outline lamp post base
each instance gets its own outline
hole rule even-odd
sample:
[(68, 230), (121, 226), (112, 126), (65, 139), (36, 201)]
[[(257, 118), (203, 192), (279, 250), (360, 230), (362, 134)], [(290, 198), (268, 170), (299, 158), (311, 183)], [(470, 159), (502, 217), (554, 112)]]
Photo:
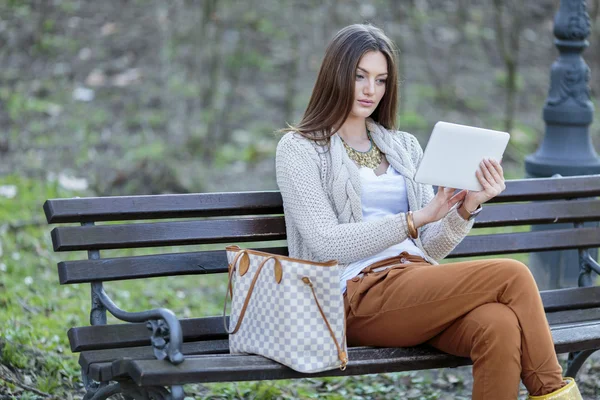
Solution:
[[(574, 250), (566, 250), (531, 253), (529, 259), (528, 266), (540, 290), (547, 290), (571, 287), (577, 287), (579, 275), (579, 256), (578, 252), (575, 248)], [(531, 232), (573, 228), (573, 224), (565, 224), (535, 225), (531, 227)], [(589, 252), (592, 257), (597, 260), (598, 253), (597, 249), (590, 249)], [(597, 222), (584, 223), (584, 226), (595, 227), (599, 226)], [(534, 176), (528, 173), (526, 178), (540, 178), (549, 176)], [(560, 179), (560, 175), (555, 175), (555, 179)], [(554, 165), (551, 170), (555, 170), (556, 166)]]
[(548, 177), (556, 175), (565, 176), (574, 176), (600, 174), (600, 160), (596, 156), (590, 159), (564, 160), (562, 164), (555, 159), (550, 160), (544, 157), (540, 157), (536, 152), (525, 157), (525, 170), (528, 178), (537, 178)]

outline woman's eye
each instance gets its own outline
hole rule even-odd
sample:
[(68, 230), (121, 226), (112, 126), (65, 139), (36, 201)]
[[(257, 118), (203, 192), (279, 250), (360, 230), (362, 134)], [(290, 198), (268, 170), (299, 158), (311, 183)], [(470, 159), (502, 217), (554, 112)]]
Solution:
[(386, 79), (381, 79), (377, 81), (379, 82), (377, 83), (385, 85), (386, 83)]
[(356, 79), (362, 79), (365, 77), (363, 75), (357, 74), (356, 77)]

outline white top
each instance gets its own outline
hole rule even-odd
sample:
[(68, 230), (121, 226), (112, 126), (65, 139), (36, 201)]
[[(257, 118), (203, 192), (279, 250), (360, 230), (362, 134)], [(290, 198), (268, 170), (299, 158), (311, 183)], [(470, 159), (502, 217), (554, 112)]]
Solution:
[[(372, 169), (365, 167), (359, 169), (362, 190), (361, 195), (362, 213), (363, 221), (370, 221), (402, 213), (406, 213), (409, 209), (405, 178), (390, 165), (384, 174), (377, 176)], [(340, 277), (340, 282), (342, 293), (346, 291), (346, 281), (358, 275), (362, 269), (376, 262), (386, 258), (395, 256), (405, 251), (413, 255), (424, 256), (423, 252), (416, 246), (412, 239), (408, 238), (403, 241), (388, 248), (374, 255), (349, 264), (343, 271)]]

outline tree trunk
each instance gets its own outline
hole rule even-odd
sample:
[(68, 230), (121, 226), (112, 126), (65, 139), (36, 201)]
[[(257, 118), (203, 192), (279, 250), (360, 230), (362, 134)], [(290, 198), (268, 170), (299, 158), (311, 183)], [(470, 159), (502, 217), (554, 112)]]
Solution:
[[(520, 35), (522, 30), (522, 14), (524, 11), (518, 7), (510, 7), (514, 11), (512, 20), (509, 26), (508, 38), (506, 39), (503, 18), (504, 10), (504, 0), (494, 0), (494, 15), (496, 39), (499, 50), (504, 61), (506, 77), (505, 86), (505, 109), (504, 130), (510, 133), (514, 126), (515, 102), (517, 92), (518, 60)], [(505, 44), (508, 39), (509, 45)], [(514, 5), (511, 1), (510, 5)]]
[(515, 102), (517, 91), (516, 83), (517, 73), (517, 67), (516, 63), (512, 62), (507, 62), (506, 67), (507, 74), (506, 89), (505, 117), (504, 120), (504, 128), (506, 132), (511, 132), (513, 128), (514, 124), (515, 115)]
[(231, 124), (233, 117), (237, 111), (237, 105), (235, 100), (237, 95), (241, 77), (245, 69), (244, 60), (248, 34), (243, 28), (239, 33), (239, 37), (233, 57), (236, 59), (242, 60), (242, 65), (236, 66), (232, 68), (229, 77), (229, 90), (225, 98), (224, 105), (221, 111), (220, 125), (222, 133), (219, 137), (221, 138), (219, 141), (224, 144), (229, 142), (231, 137), (232, 124)]
[(286, 81), (286, 91), (284, 105), (284, 117), (285, 119), (284, 124), (288, 123), (290, 124), (294, 123), (294, 102), (297, 92), (296, 87), (296, 83), (298, 76), (298, 71), (299, 67), (298, 65), (299, 39), (297, 34), (291, 34), (289, 38), (290, 42), (290, 53), (291, 57), (288, 63)]
[(202, 106), (202, 110), (209, 115), (207, 123), (207, 131), (204, 142), (203, 151), (203, 155), (206, 161), (210, 163), (214, 157), (214, 149), (218, 139), (217, 127), (219, 123), (219, 117), (218, 106), (220, 95), (219, 89), (223, 59), (222, 46), (224, 28), (222, 23), (217, 22), (214, 36), (214, 40), (211, 44), (210, 60), (208, 71), (209, 80), (207, 88), (203, 92), (201, 98)]

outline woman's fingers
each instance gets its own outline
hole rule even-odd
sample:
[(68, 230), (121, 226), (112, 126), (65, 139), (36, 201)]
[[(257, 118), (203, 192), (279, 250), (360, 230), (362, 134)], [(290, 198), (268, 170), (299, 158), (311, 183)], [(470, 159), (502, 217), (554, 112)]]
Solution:
[(488, 165), (486, 159), (484, 159), (481, 163), (481, 169), (486, 180), (492, 185), (496, 182)]
[(503, 176), (503, 169), (501, 165), (501, 162), (497, 161), (494, 159), (490, 159), (491, 164), (492, 164), (500, 176)]
[(499, 162), (493, 159), (489, 161), (491, 162), (490, 163), (493, 167), (492, 171), (498, 183), (499, 189), (502, 191), (504, 191), (506, 187), (505, 184), (505, 179), (503, 173), (503, 169)]
[(456, 204), (460, 201), (464, 200), (467, 194), (467, 190), (461, 190), (461, 191), (454, 195), (450, 198), (449, 203), (450, 207), (454, 206)]
[(488, 158), (483, 160), (484, 166), (489, 175), (488, 179), (491, 179), (492, 182), (489, 183), (496, 183), (499, 181), (499, 177), (496, 170), (495, 169)]
[(476, 175), (478, 179), (484, 190), (489, 190), (492, 186), (489, 182), (484, 175), (484, 174), (482, 171), (483, 168), (476, 170)]
[(454, 188), (449, 188), (447, 186), (444, 190), (444, 195), (445, 193), (444, 199), (447, 201), (451, 200), (455, 195), (456, 189)]
[(452, 200), (455, 200), (453, 199), (458, 198), (460, 200), (464, 198), (467, 194), (469, 192), (465, 189), (466, 190), (461, 190), (461, 191), (453, 195)]
[(445, 200), (452, 196), (456, 189), (447, 187), (440, 186), (439, 185), (438, 190), (436, 195)]
[(494, 161), (487, 159), (485, 161), (486, 167), (489, 172), (493, 178), (494, 182), (498, 184), (502, 183), (503, 179), (503, 172), (502, 172), (498, 170), (499, 165), (494, 159)]
[(497, 161), (493, 160), (485, 159), (482, 163), (485, 165), (482, 168), (484, 175), (491, 187), (489, 190), (486, 189), (490, 194), (493, 197), (505, 190), (505, 185), (502, 167), (501, 167)]

